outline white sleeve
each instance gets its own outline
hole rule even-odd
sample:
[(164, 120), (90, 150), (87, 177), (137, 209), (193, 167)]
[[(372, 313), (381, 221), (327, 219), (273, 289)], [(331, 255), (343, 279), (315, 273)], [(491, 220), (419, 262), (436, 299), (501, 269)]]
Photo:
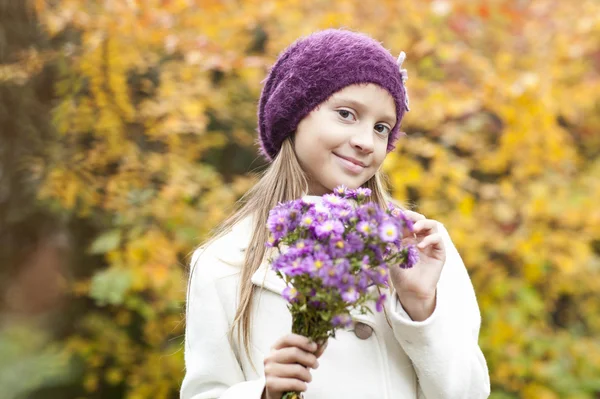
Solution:
[(260, 399), (265, 386), (265, 377), (256, 380), (246, 381), (244, 375), (228, 337), (229, 323), (213, 277), (203, 270), (215, 266), (202, 263), (219, 261), (206, 253), (199, 257), (198, 249), (192, 259), (192, 271), (188, 286), (188, 298), (186, 316), (185, 339), (185, 349), (184, 356), (186, 369), (180, 392), (180, 399)]
[(445, 227), (440, 222), (439, 230), (443, 237), (447, 253), (446, 260), (438, 285), (436, 307), (432, 315), (426, 320), (419, 322), (412, 321), (394, 292), (390, 302), (390, 316), (393, 330), (396, 338), (413, 363), (419, 382), (419, 398), (436, 399), (476, 399), (487, 398), (490, 394), (490, 381), (486, 361), (478, 344), (478, 339), (481, 322), (481, 318), (474, 290), (465, 266)]

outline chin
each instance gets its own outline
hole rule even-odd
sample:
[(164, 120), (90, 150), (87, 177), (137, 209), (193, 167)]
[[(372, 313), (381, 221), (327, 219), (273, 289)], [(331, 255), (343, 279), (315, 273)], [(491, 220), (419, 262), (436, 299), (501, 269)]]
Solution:
[(335, 187), (342, 185), (343, 185), (347, 187), (349, 189), (356, 189), (362, 186), (368, 180), (356, 178), (355, 179), (351, 179), (345, 178), (347, 179), (341, 179), (335, 184), (333, 183), (327, 186), (332, 192)]

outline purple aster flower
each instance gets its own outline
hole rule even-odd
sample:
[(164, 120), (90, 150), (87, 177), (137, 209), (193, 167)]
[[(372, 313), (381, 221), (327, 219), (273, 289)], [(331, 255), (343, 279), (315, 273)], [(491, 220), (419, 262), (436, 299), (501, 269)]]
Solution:
[(273, 214), (279, 214), (279, 213), (287, 211), (288, 207), (289, 209), (289, 204), (280, 202), (270, 211), (270, 215)]
[(313, 252), (316, 253), (323, 251), (324, 247), (323, 244), (317, 241), (314, 241), (313, 248)]
[(369, 244), (367, 247), (372, 251), (374, 256), (373, 263), (377, 264), (383, 262), (384, 257), (382, 248), (378, 245), (373, 244)]
[(391, 204), (392, 208), (390, 212), (391, 216), (401, 221), (406, 228), (410, 231), (414, 230), (413, 229), (414, 222), (410, 219), (408, 217), (400, 208), (395, 206), (396, 205)]
[(331, 260), (328, 255), (323, 252), (318, 252), (312, 256), (308, 256), (304, 261), (307, 272), (314, 276), (318, 277), (320, 273), (320, 269), (324, 268), (328, 268), (331, 264)]
[(352, 214), (352, 210), (347, 208), (341, 208), (343, 209), (338, 209), (334, 212), (332, 216), (342, 221), (343, 222), (348, 222)]
[(372, 280), (378, 285), (386, 285), (387, 283), (388, 275), (388, 271), (387, 267), (383, 266), (379, 266), (372, 269)]
[(389, 245), (386, 245), (382, 253), (384, 258), (388, 258), (391, 253), (392, 255), (393, 251), (390, 243), (387, 244)]
[(370, 261), (370, 257), (368, 255), (364, 255), (361, 262), (362, 266), (367, 267), (369, 266), (371, 262)]
[(339, 283), (340, 277), (340, 273), (336, 270), (335, 266), (332, 265), (327, 267), (319, 269), (319, 276), (321, 279), (324, 286), (329, 287), (336, 287)]
[(300, 220), (301, 215), (301, 211), (294, 208), (290, 209), (287, 216), (288, 216), (288, 228), (290, 231), (295, 229), (298, 225)]
[(355, 190), (356, 199), (359, 201), (363, 200), (368, 197), (370, 197), (372, 193), (370, 189), (368, 188), (360, 187)]
[(401, 250), (401, 258), (400, 267), (406, 269), (414, 267), (418, 263), (419, 259), (419, 255), (418, 250), (415, 245), (410, 244), (412, 245), (408, 245)]
[(334, 267), (338, 270), (340, 274), (345, 274), (349, 272), (350, 268), (350, 262), (348, 259), (344, 258), (334, 259)]
[(311, 253), (313, 252), (314, 242), (312, 239), (301, 239), (297, 241), (296, 242), (293, 248), (298, 251), (298, 253), (302, 255), (306, 255)]
[(360, 219), (364, 221), (374, 221), (378, 222), (382, 220), (384, 214), (375, 203), (368, 203), (360, 205), (357, 209), (356, 212)]
[(379, 228), (379, 236), (383, 242), (392, 242), (396, 241), (399, 235), (399, 230), (397, 225), (391, 221), (385, 221)]
[(307, 228), (309, 228), (313, 227), (314, 223), (315, 223), (316, 219), (314, 216), (309, 213), (307, 213), (300, 218), (300, 226)]
[(353, 285), (354, 281), (351, 274), (349, 273), (343, 273), (339, 278), (336, 284), (336, 288), (337, 288), (341, 291), (347, 290), (349, 287)]
[(269, 236), (267, 239), (266, 246), (271, 248), (276, 247), (279, 243), (280, 241), (275, 239), (275, 237), (271, 234), (269, 234)]
[(298, 300), (299, 294), (299, 293), (296, 288), (288, 286), (282, 291), (282, 295), (288, 302), (292, 303)]
[(319, 309), (326, 309), (327, 307), (327, 303), (317, 300), (309, 300), (308, 303), (312, 308)]
[(331, 208), (344, 208), (348, 206), (349, 205), (347, 201), (343, 198), (337, 195), (333, 194), (325, 194), (323, 197), (323, 203)]
[(279, 271), (283, 268), (289, 263), (284, 255), (281, 255), (276, 258), (273, 261), (271, 265), (272, 267), (275, 271)]
[(321, 202), (315, 204), (313, 208), (317, 215), (321, 217), (321, 218), (326, 217), (327, 217), (331, 214), (331, 210), (325, 203)]
[(401, 214), (401, 219), (407, 229), (412, 232), (414, 229), (414, 223), (403, 211)]
[(315, 204), (319, 202), (320, 200), (318, 197), (314, 196), (304, 196), (299, 200), (303, 206), (307, 206), (312, 208)]
[(297, 200), (290, 201), (289, 204), (290, 204), (289, 209), (294, 209), (300, 211), (302, 211), (303, 207), (303, 203), (301, 199), (297, 199)]
[(279, 240), (288, 233), (288, 228), (285, 217), (278, 215), (277, 214), (274, 218), (269, 218), (268, 223), (268, 228), (272, 235), (275, 241)]
[(308, 292), (307, 298), (309, 298), (308, 302), (307, 302), (309, 306), (315, 309), (326, 309), (327, 307), (327, 303), (319, 300), (314, 299), (317, 293), (316, 289), (312, 288), (309, 293)]
[(344, 225), (340, 221), (336, 220), (327, 220), (322, 223), (315, 226), (315, 233), (318, 238), (326, 238), (332, 235), (341, 235), (344, 231)]
[(350, 249), (350, 252), (359, 252), (363, 251), (364, 247), (364, 240), (357, 234), (353, 232), (350, 232), (346, 237), (346, 241)]
[(335, 327), (348, 327), (352, 324), (352, 320), (349, 314), (341, 314), (339, 315), (335, 315), (332, 319), (332, 325)]
[(384, 304), (386, 297), (386, 295), (385, 294), (381, 294), (376, 301), (376, 310), (377, 312), (381, 312), (383, 309)]
[(292, 250), (293, 249), (299, 252), (304, 252), (304, 251), (306, 247), (307, 240), (301, 239), (293, 243), (293, 244)]
[(290, 210), (286, 208), (287, 204), (280, 204), (269, 212), (269, 216), (267, 220), (267, 227), (273, 236), (275, 241), (279, 240), (287, 234), (290, 229)]
[(273, 269), (279, 271), (286, 267), (289, 264), (290, 260), (287, 254), (282, 254), (277, 257), (272, 261), (272, 265)]
[(334, 188), (333, 193), (343, 198), (346, 197), (347, 192), (348, 188), (344, 185), (341, 185)]
[(352, 303), (356, 302), (357, 301), (359, 297), (359, 293), (354, 286), (349, 286), (342, 294), (342, 299), (347, 302)]
[(342, 280), (347, 274), (350, 268), (350, 264), (348, 260), (344, 258), (340, 258), (335, 260), (335, 262), (320, 270), (319, 276), (322, 280), (324, 285), (330, 287), (335, 287), (339, 286)]
[(370, 274), (368, 269), (365, 269), (358, 275), (356, 281), (356, 285), (360, 293), (366, 292), (367, 288), (371, 285), (371, 280), (369, 277)]
[(347, 241), (341, 236), (335, 236), (331, 238), (329, 245), (329, 252), (333, 258), (340, 258), (344, 257), (349, 254), (352, 250), (352, 248)]
[(373, 226), (368, 222), (366, 221), (362, 221), (357, 224), (356, 228), (358, 232), (359, 232), (364, 235), (363, 236), (367, 237), (373, 235), (374, 231), (374, 230)]
[(405, 268), (411, 268), (415, 266), (419, 261), (419, 253), (417, 247), (414, 245), (408, 245), (406, 249), (407, 252), (406, 257), (406, 261), (405, 265), (402, 266)]
[(292, 277), (307, 273), (308, 271), (307, 266), (302, 257), (296, 257), (289, 260), (287, 258), (285, 266), (281, 266), (279, 270), (288, 276)]

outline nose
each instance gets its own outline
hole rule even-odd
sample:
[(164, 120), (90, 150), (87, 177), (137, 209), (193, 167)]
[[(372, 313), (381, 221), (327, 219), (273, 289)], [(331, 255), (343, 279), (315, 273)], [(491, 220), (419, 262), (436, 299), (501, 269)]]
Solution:
[(350, 140), (351, 146), (356, 149), (367, 154), (373, 153), (374, 149), (374, 134), (372, 128), (366, 129), (362, 128), (357, 130)]

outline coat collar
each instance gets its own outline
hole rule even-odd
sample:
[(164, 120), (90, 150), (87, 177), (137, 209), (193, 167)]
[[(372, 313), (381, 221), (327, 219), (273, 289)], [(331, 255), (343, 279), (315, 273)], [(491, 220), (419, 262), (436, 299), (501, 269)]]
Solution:
[(259, 287), (269, 290), (280, 295), (286, 287), (284, 280), (279, 277), (272, 269), (269, 264), (268, 261), (264, 261), (252, 276), (251, 279), (252, 283)]
[[(241, 268), (245, 260), (245, 253), (248, 247), (253, 227), (253, 217), (247, 217), (236, 224), (227, 235), (223, 237), (217, 257), (224, 263)], [(256, 285), (281, 295), (286, 286), (285, 282), (271, 269), (268, 260), (264, 260), (251, 277), (252, 283)]]

